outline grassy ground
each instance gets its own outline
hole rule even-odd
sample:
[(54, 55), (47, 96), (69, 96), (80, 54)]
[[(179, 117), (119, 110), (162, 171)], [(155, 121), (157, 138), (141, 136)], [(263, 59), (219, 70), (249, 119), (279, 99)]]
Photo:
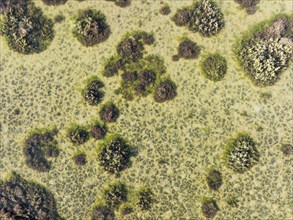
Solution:
[[(0, 41), (1, 47), (0, 74), (1, 79), (0, 120), (1, 125), (0, 178), (4, 178), (7, 173), (13, 170), (28, 179), (33, 179), (46, 186), (54, 193), (60, 214), (66, 219), (86, 219), (90, 217), (93, 203), (100, 197), (104, 187), (115, 178), (105, 173), (98, 164), (96, 148), (99, 142), (92, 140), (81, 146), (73, 146), (66, 138), (66, 129), (71, 123), (88, 124), (98, 118), (98, 108), (83, 103), (79, 88), (83, 87), (82, 81), (96, 74), (105, 84), (105, 101), (112, 100), (120, 109), (120, 117), (116, 123), (110, 125), (110, 133), (118, 133), (138, 147), (138, 155), (134, 158), (132, 167), (123, 172), (120, 179), (132, 189), (137, 189), (141, 186), (148, 186), (153, 189), (157, 202), (150, 212), (135, 211), (129, 219), (205, 219), (201, 213), (201, 202), (204, 197), (213, 197), (217, 200), (220, 210), (214, 219), (277, 219), (292, 219), (292, 200), (291, 196), (292, 160), (284, 157), (280, 151), (281, 143), (292, 143), (292, 71), (288, 70), (282, 74), (281, 78), (273, 87), (259, 88), (254, 86), (241, 70), (234, 58), (232, 47), (236, 39), (255, 24), (281, 12), (292, 13), (293, 2), (278, 0), (262, 0), (255, 15), (248, 15), (233, 1), (218, 1), (225, 16), (226, 26), (215, 38), (204, 38), (181, 27), (176, 27), (170, 18), (179, 7), (191, 5), (193, 1), (163, 1), (170, 5), (172, 12), (169, 16), (159, 15), (160, 1), (134, 0), (129, 8), (117, 8), (112, 2), (96, 1), (77, 2), (69, 0), (65, 5), (54, 7), (45, 6), (41, 1), (35, 1), (44, 11), (46, 15), (52, 18), (61, 13), (66, 17), (66, 21), (55, 25), (55, 37), (49, 48), (40, 54), (23, 55), (10, 51), (3, 37)], [(119, 77), (107, 78), (101, 76), (104, 62), (115, 52), (115, 47), (125, 32), (139, 30), (154, 32), (156, 40), (155, 46), (146, 46), (148, 52), (164, 56), (168, 74), (177, 85), (178, 96), (172, 101), (160, 104), (156, 103), (152, 97), (143, 98), (138, 102), (127, 102), (114, 94), (114, 90), (119, 87)], [(39, 174), (25, 166), (21, 145), (27, 133), (34, 128), (51, 127), (55, 125), (60, 131), (58, 138), (61, 155), (53, 161), (51, 172)], [(239, 132), (249, 132), (256, 141), (261, 156), (260, 162), (245, 174), (235, 174), (225, 167), (221, 158), (227, 139)], [(99, 9), (106, 15), (112, 33), (107, 41), (94, 47), (85, 48), (72, 35), (73, 20), (70, 19), (78, 10), (88, 7)], [(228, 71), (223, 81), (215, 83), (206, 79), (200, 74), (199, 63), (205, 54), (219, 52), (227, 59)], [(177, 53), (177, 46), (184, 35), (202, 47), (202, 53), (198, 60), (172, 62), (172, 56)], [(212, 166), (221, 171), (223, 176), (223, 185), (217, 193), (209, 190), (204, 177)], [(70, 158), (79, 150), (85, 150), (89, 161), (85, 167), (77, 167)], [(230, 208), (225, 200), (235, 195), (239, 200), (239, 208)], [(264, 93), (271, 93), (271, 98), (265, 98)], [(14, 114), (15, 109), (21, 110), (19, 115)], [(166, 163), (160, 164), (163, 159)]]

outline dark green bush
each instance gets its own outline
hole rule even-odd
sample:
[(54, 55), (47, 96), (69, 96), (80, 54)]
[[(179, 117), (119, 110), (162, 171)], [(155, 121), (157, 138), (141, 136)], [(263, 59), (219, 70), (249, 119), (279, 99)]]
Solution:
[(131, 148), (121, 137), (117, 136), (113, 136), (109, 138), (103, 143), (100, 146), (98, 158), (99, 161), (101, 166), (108, 172), (113, 174), (117, 174), (119, 173), (126, 168), (130, 166), (130, 159), (133, 154)]
[(40, 172), (45, 172), (50, 170), (51, 165), (49, 161), (46, 159), (49, 157), (57, 157), (59, 154), (59, 150), (57, 147), (57, 142), (54, 137), (57, 133), (56, 129), (51, 131), (47, 130), (37, 130), (33, 132), (26, 138), (26, 139), (24, 143), (23, 153), (24, 153), (26, 165), (31, 168)]
[(115, 3), (115, 5), (116, 5), (123, 8), (126, 7), (130, 6), (131, 2), (131, 0), (107, 0), (105, 1), (110, 1)]
[(17, 52), (25, 54), (37, 53), (41, 52), (47, 48), (50, 44), (54, 36), (53, 25), (53, 21), (45, 16), (40, 8), (36, 7), (34, 3), (29, 0), (25, 1), (21, 0), (19, 1), (7, 1), (5, 6), (3, 10), (5, 12), (1, 20), (0, 27), (0, 31), (2, 35), (6, 38), (8, 45), (11, 49)]
[(74, 124), (69, 128), (67, 132), (67, 136), (71, 143), (79, 145), (85, 143), (89, 138), (89, 132), (85, 129), (87, 128), (77, 125)]
[(87, 9), (79, 12), (76, 19), (75, 24), (75, 26), (73, 32), (74, 36), (78, 39), (79, 42), (85, 46), (92, 46), (107, 40), (111, 32), (110, 29), (109, 25), (107, 24), (105, 15), (101, 12), (93, 9)]
[(281, 148), (281, 150), (285, 156), (288, 156), (293, 155), (293, 145), (287, 144), (283, 144)]
[(201, 70), (204, 76), (209, 79), (216, 82), (222, 79), (223, 79), (226, 74), (227, 70), (227, 62), (225, 58), (218, 54), (212, 54), (207, 57), (204, 60), (201, 65)]

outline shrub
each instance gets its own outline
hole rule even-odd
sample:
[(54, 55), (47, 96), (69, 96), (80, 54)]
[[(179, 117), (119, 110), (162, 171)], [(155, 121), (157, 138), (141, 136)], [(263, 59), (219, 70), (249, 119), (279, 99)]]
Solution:
[(185, 40), (179, 44), (178, 51), (178, 56), (183, 58), (186, 59), (195, 59), (199, 56), (200, 52), (200, 48), (197, 44), (190, 40), (187, 39)]
[(38, 53), (44, 51), (48, 47), (52, 40), (54, 36), (53, 25), (53, 21), (45, 16), (40, 8), (36, 7), (33, 2), (29, 1), (19, 0), (21, 1), (15, 1), (7, 2), (3, 10), (5, 12), (1, 21), (0, 28), (0, 32), (6, 39), (9, 47), (13, 50), (17, 52), (25, 54)]
[(237, 198), (235, 197), (229, 197), (227, 201), (228, 205), (232, 207), (238, 207), (238, 202), (239, 202)]
[(96, 123), (92, 126), (91, 131), (92, 138), (93, 137), (97, 140), (103, 139), (106, 135), (107, 131), (107, 129), (105, 125), (101, 123)]
[(120, 57), (128, 62), (133, 62), (137, 61), (142, 58), (143, 54), (142, 52), (144, 49), (143, 43), (139, 40), (131, 36), (127, 36), (118, 44), (117, 48), (117, 52)]
[(119, 182), (111, 184), (105, 189), (104, 193), (104, 197), (107, 205), (112, 208), (117, 209), (121, 203), (125, 202), (127, 199), (127, 191), (126, 187), (123, 183)]
[(66, 0), (41, 0), (47, 5), (59, 5), (64, 4), (68, 1)]
[(152, 189), (146, 188), (141, 188), (138, 193), (138, 201), (139, 199), (138, 203), (139, 207), (143, 210), (147, 210), (151, 209), (152, 205), (154, 201), (154, 196), (152, 191), (150, 190)]
[(167, 101), (173, 99), (177, 94), (176, 89), (176, 85), (170, 80), (167, 80), (163, 81), (156, 87), (154, 99), (155, 99), (155, 101), (159, 102), (159, 103)]
[(77, 153), (77, 154), (72, 157), (74, 158), (72, 158), (75, 164), (81, 166), (85, 165), (87, 163), (86, 156), (84, 153)]
[(213, 200), (208, 198), (205, 198), (205, 199), (202, 204), (202, 211), (205, 217), (208, 218), (214, 218), (217, 213), (219, 210), (218, 205), (217, 207), (216, 201)]
[(105, 104), (104, 104), (101, 109), (99, 113), (100, 115), (101, 120), (105, 122), (111, 123), (112, 122), (116, 122), (119, 116), (119, 110), (113, 103), (109, 102)]
[(115, 5), (116, 5), (123, 8), (126, 7), (127, 7), (131, 4), (131, 0), (108, 0), (106, 1), (111, 1), (115, 3)]
[(108, 39), (109, 36), (111, 31), (109, 25), (107, 24), (105, 15), (101, 12), (93, 9), (87, 9), (79, 12), (76, 19), (75, 24), (75, 26), (73, 32), (74, 35), (81, 44), (85, 46), (92, 46), (102, 42)]
[(92, 213), (92, 220), (113, 220), (115, 219), (115, 215), (113, 211), (111, 209), (104, 205), (99, 205), (95, 207)]
[(208, 0), (199, 0), (191, 6), (178, 10), (174, 16), (173, 19), (176, 25), (181, 26), (187, 26), (190, 30), (194, 32), (199, 32), (203, 36), (210, 37), (215, 35), (222, 30), (224, 26), (224, 22), (223, 15), (216, 3), (212, 1)]
[(242, 8), (245, 8), (247, 13), (250, 14), (254, 14), (256, 10), (256, 7), (255, 6), (261, 1), (259, 0), (236, 0), (234, 1), (241, 5)]
[(100, 89), (104, 86), (102, 82), (96, 77), (94, 77), (89, 79), (86, 87), (82, 92), (82, 94), (86, 102), (87, 102), (91, 105), (97, 105), (103, 100), (104, 94)]
[(59, 154), (59, 150), (57, 147), (57, 142), (54, 138), (54, 136), (58, 133), (54, 130), (51, 131), (47, 130), (37, 130), (33, 132), (26, 138), (24, 145), (23, 152), (26, 159), (25, 161), (27, 166), (31, 168), (40, 172), (45, 172), (50, 170), (51, 165), (49, 161), (48, 161), (46, 157), (57, 157)]
[(58, 16), (57, 14), (54, 18), (54, 22), (56, 23), (60, 23), (64, 21), (65, 21), (66, 17), (64, 15), (60, 14)]
[(225, 58), (218, 54), (212, 54), (207, 57), (204, 60), (201, 65), (201, 70), (204, 76), (209, 79), (216, 82), (222, 79), (223, 79), (226, 74), (227, 70), (227, 62)]
[(125, 216), (131, 214), (134, 210), (132, 206), (128, 204), (125, 204), (125, 203), (121, 205), (120, 208), (120, 212), (122, 216)]
[(293, 155), (293, 145), (287, 144), (283, 144), (281, 148), (281, 150), (285, 156), (288, 156)]
[(169, 15), (171, 12), (170, 6), (169, 5), (165, 5), (161, 7), (159, 12), (161, 13), (159, 14), (165, 15)]
[(0, 198), (0, 219), (29, 219), (33, 220), (38, 219), (48, 219), (46, 220), (60, 219), (60, 216), (58, 215), (55, 201), (53, 195), (42, 186), (38, 184), (24, 179), (16, 173), (12, 173), (11, 177), (7, 180), (3, 181), (0, 181), (0, 190), (1, 194)]
[(67, 136), (71, 143), (79, 145), (85, 143), (89, 138), (89, 132), (85, 129), (87, 128), (77, 125), (74, 124), (69, 128), (67, 132)]
[(206, 179), (207, 179), (208, 186), (213, 190), (217, 190), (221, 187), (222, 183), (222, 176), (220, 172), (216, 170), (211, 170), (208, 174)]
[(236, 172), (241, 173), (243, 173), (248, 170), (259, 161), (259, 154), (255, 146), (255, 143), (251, 137), (245, 134), (239, 134), (236, 138), (231, 140), (229, 144), (227, 145), (226, 150), (224, 155), (225, 161), (226, 159), (227, 166)]
[(118, 136), (112, 136), (101, 145), (100, 148), (98, 158), (99, 161), (101, 166), (108, 172), (113, 174), (117, 174), (126, 168), (130, 166), (130, 159), (132, 155), (131, 147), (120, 137)]

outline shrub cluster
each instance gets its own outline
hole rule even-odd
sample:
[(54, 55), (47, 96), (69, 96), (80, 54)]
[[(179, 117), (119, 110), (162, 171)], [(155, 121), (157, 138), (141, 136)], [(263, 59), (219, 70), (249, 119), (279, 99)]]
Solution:
[(235, 171), (239, 173), (243, 173), (248, 170), (259, 161), (259, 154), (255, 146), (255, 143), (251, 137), (245, 134), (239, 134), (235, 139), (231, 140), (229, 144), (227, 145), (225, 153), (225, 159), (228, 167)]
[(75, 26), (73, 32), (74, 35), (81, 44), (85, 46), (92, 46), (107, 40), (111, 32), (110, 29), (109, 25), (107, 24), (105, 15), (101, 12), (93, 9), (87, 9), (79, 12), (76, 19), (75, 24)]
[(90, 219), (95, 220), (115, 220), (115, 214), (113, 210), (112, 210), (108, 207), (104, 205), (97, 205), (94, 209), (92, 213), (92, 218)]
[(174, 82), (168, 79), (167, 79), (158, 84), (155, 90), (155, 94), (154, 97), (155, 101), (160, 103), (173, 99), (177, 94), (176, 90), (176, 86)]
[(43, 187), (33, 182), (30, 182), (24, 179), (16, 173), (12, 173), (11, 177), (5, 181), (0, 181), (0, 219), (26, 219), (35, 220), (40, 219), (53, 220), (60, 219), (59, 215), (58, 215), (55, 201), (53, 195)]
[(220, 80), (223, 79), (226, 74), (227, 70), (227, 63), (226, 59), (219, 54), (212, 54), (205, 58), (201, 64), (201, 70), (204, 76), (210, 80), (215, 81), (215, 82)]
[(26, 54), (37, 53), (41, 52), (47, 48), (53, 39), (54, 35), (53, 26), (53, 21), (45, 16), (40, 8), (36, 7), (32, 1), (28, 0), (12, 0), (10, 1), (5, 1), (3, 4), (3, 9), (1, 9), (4, 13), (0, 25), (0, 33), (5, 37), (9, 47), (13, 50), (20, 53)]
[(293, 51), (293, 39), (292, 41), (293, 32), (291, 27), (292, 25), (293, 19), (285, 16), (279, 18), (274, 20), (267, 25), (260, 24), (253, 32), (246, 35), (237, 43), (235, 50), (236, 55), (240, 64), (245, 71), (254, 83), (259, 86), (267, 86), (275, 84), (284, 70), (288, 67), (290, 58), (292, 57)]
[(86, 158), (86, 154), (84, 153), (77, 153), (77, 154), (72, 157), (74, 158), (72, 158), (75, 164), (79, 166), (84, 166), (87, 162)]
[(46, 159), (49, 157), (57, 157), (59, 154), (59, 150), (57, 147), (57, 142), (54, 138), (54, 137), (57, 133), (56, 129), (52, 131), (44, 130), (38, 130), (36, 131), (35, 131), (27, 137), (24, 143), (23, 153), (24, 153), (26, 165), (31, 168), (40, 172), (42, 172), (49, 171), (50, 167), (50, 162)]
[(194, 32), (199, 32), (203, 36), (210, 37), (215, 35), (223, 29), (224, 25), (224, 20), (223, 15), (216, 3), (212, 1), (208, 0), (199, 0), (191, 6), (183, 8), (178, 10), (174, 16), (173, 20), (177, 26), (187, 26), (190, 30)]

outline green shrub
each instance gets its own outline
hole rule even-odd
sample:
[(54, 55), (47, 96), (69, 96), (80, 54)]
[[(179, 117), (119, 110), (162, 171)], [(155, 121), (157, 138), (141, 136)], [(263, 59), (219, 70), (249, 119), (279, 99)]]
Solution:
[(183, 58), (186, 59), (194, 59), (198, 58), (198, 57), (200, 53), (200, 48), (197, 44), (192, 41), (188, 39), (187, 39), (183, 41), (179, 44), (178, 51), (178, 56)]
[(234, 171), (239, 173), (243, 173), (248, 170), (259, 161), (259, 154), (255, 146), (255, 143), (251, 137), (245, 134), (239, 134), (236, 138), (231, 140), (226, 147), (225, 153), (224, 156), (227, 166), (233, 170)]
[(289, 144), (284, 144), (281, 146), (281, 150), (285, 156), (288, 156), (293, 155), (293, 145)]
[(107, 131), (107, 129), (106, 125), (102, 123), (96, 122), (91, 128), (91, 136), (95, 138), (97, 140), (103, 139), (106, 135)]
[(93, 9), (87, 9), (79, 12), (76, 19), (75, 24), (75, 26), (73, 32), (74, 35), (81, 44), (85, 46), (92, 46), (107, 40), (111, 32), (110, 29), (109, 25), (107, 24), (105, 15), (101, 12)]
[(207, 57), (204, 60), (201, 64), (201, 70), (204, 76), (209, 79), (213, 81), (218, 81), (222, 79), (223, 79), (226, 74), (227, 70), (227, 62), (225, 58), (218, 54), (212, 54)]
[(53, 39), (54, 35), (53, 26), (53, 21), (45, 16), (40, 8), (36, 7), (34, 3), (29, 0), (28, 1), (20, 0), (7, 5), (7, 8), (1, 20), (0, 27), (0, 33), (5, 37), (9, 47), (13, 50), (17, 52), (25, 54), (38, 53), (44, 51), (50, 44)]

